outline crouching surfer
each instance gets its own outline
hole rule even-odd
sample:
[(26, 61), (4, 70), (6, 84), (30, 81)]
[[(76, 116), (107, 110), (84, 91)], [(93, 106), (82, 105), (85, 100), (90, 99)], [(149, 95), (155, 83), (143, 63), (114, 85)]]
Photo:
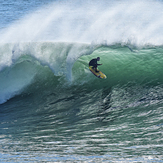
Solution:
[(103, 64), (98, 64), (97, 61), (100, 61), (100, 57), (98, 57), (93, 59), (89, 62), (89, 66), (93, 66), (92, 67), (95, 71), (96, 72), (100, 72), (97, 70), (97, 66), (102, 65)]

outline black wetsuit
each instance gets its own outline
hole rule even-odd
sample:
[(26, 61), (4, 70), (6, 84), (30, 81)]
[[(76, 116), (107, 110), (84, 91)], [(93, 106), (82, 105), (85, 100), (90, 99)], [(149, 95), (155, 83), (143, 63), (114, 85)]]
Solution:
[(98, 65), (102, 65), (101, 64), (97, 64), (97, 59), (95, 59), (97, 58), (93, 59), (89, 62), (89, 66), (93, 66), (93, 68), (97, 68)]

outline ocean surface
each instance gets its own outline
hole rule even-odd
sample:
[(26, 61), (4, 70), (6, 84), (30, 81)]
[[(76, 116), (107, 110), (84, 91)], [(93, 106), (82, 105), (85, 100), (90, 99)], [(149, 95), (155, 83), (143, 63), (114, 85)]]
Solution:
[[(1, 0), (0, 5), (0, 162), (24, 162), (89, 162), (93, 163), (110, 162), (121, 162), (156, 163), (163, 162), (163, 1), (159, 0), (141, 0), (135, 1), (131, 0), (96, 0), (92, 1), (72, 0)], [(99, 69), (106, 74), (107, 79), (100, 79), (96, 77), (89, 71), (88, 64), (90, 60), (97, 57), (101, 57)]]

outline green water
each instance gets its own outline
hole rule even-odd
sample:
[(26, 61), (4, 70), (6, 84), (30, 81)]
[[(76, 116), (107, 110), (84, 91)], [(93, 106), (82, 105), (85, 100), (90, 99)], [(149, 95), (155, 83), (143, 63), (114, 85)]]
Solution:
[[(33, 67), (36, 75), (32, 83), (25, 88), (22, 92), (5, 103), (0, 105), (1, 111), (0, 120), (1, 118), (1, 135), (0, 140), (1, 142), (0, 149), (2, 161), (16, 162), (35, 161), (61, 161), (79, 162), (77, 161), (100, 162), (104, 161), (111, 162), (161, 162), (162, 158), (162, 131), (163, 123), (162, 119), (163, 113), (163, 103), (162, 66), (162, 47), (138, 49), (136, 52), (131, 52), (127, 46), (116, 46), (102, 47), (95, 49), (92, 54), (81, 56), (74, 64), (72, 70), (72, 82), (67, 82), (66, 77), (55, 76), (51, 69), (46, 66), (34, 61), (29, 57), (25, 58), (17, 64)], [(107, 79), (101, 80), (95, 77), (89, 70), (87, 64), (91, 58), (97, 57), (100, 56), (102, 65), (98, 68), (107, 75)], [(15, 71), (14, 67), (11, 71)]]

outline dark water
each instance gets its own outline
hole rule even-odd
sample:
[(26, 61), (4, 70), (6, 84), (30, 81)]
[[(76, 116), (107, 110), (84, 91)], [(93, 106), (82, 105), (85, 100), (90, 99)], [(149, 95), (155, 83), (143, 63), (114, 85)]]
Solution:
[[(161, 29), (163, 24), (159, 21), (162, 16), (162, 2), (147, 1), (135, 2), (113, 2), (97, 1), (86, 3), (81, 2), (63, 1), (38, 1), (33, 2), (29, 1), (4, 1), (0, 6), (0, 11), (3, 15), (1, 24), (0, 55), (0, 155), (1, 162), (163, 162), (163, 70), (163, 60), (162, 33)], [(89, 71), (88, 66), (89, 61), (98, 56), (101, 58), (100, 63), (104, 64), (98, 68), (107, 75), (107, 79), (103, 80), (98, 79)], [(139, 7), (139, 12), (132, 8)], [(126, 8), (126, 13), (122, 11)], [(143, 16), (139, 19), (140, 14)], [(88, 12), (84, 12), (86, 8)]]

